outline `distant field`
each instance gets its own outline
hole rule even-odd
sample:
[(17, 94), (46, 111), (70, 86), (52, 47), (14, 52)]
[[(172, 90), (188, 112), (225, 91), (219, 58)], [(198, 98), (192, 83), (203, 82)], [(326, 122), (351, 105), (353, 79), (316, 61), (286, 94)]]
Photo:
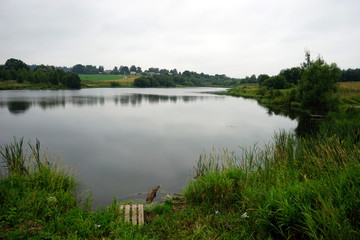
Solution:
[(80, 79), (82, 80), (86, 80), (96, 82), (106, 81), (113, 80), (120, 80), (126, 78), (125, 76), (121, 75), (111, 75), (93, 74), (79, 74)]
[(138, 76), (128, 75), (130, 76), (116, 75), (101, 75), (79, 74), (80, 78), (82, 81), (83, 87), (133, 87), (133, 83), (134, 81)]
[(341, 82), (340, 85), (341, 88), (348, 89), (353, 89), (360, 90), (360, 82)]
[(341, 81), (339, 90), (340, 100), (343, 104), (349, 105), (358, 106), (360, 105), (360, 82), (342, 82)]

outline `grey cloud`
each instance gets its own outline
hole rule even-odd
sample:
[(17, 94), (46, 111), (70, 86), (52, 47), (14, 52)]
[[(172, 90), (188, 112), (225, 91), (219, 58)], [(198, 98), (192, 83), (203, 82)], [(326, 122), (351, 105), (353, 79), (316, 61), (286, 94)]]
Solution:
[(327, 62), (337, 62), (341, 68), (358, 67), (360, 50), (357, 46), (360, 41), (360, 16), (357, 12), (360, 7), (360, 2), (355, 0), (305, 1), (288, 0), (270, 1), (265, 0), (245, 1), (225, 0), (221, 1), (203, 0), (192, 1), (162, 0), (147, 1), (143, 0), (122, 1), (108, 0), (103, 1), (43, 0), (0, 0), (0, 64), (12, 57), (20, 58), (29, 64), (36, 63), (71, 66), (77, 63), (100, 65), (110, 68), (114, 66), (135, 64), (144, 67), (176, 68), (182, 71), (186, 69), (213, 74), (224, 73), (233, 77), (243, 77), (247, 75), (264, 73), (277, 74), (281, 69), (298, 65), (303, 60), (304, 48), (309, 48), (313, 55), (322, 54)]

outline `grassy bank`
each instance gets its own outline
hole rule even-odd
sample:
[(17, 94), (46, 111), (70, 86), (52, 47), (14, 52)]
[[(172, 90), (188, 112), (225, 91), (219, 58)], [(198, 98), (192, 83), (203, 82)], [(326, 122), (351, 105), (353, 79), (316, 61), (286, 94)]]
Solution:
[(136, 78), (138, 78), (138, 76), (131, 76), (111, 75), (92, 75), (80, 74), (80, 79), (81, 77), (83, 87), (95, 88), (108, 87), (133, 87), (133, 83)]
[[(231, 89), (227, 92), (228, 95), (240, 97), (256, 99), (260, 104), (264, 105), (275, 106), (279, 106), (287, 108), (293, 108), (294, 110), (301, 111), (300, 103), (296, 101), (296, 88), (288, 89), (282, 89), (278, 90), (272, 89), (266, 89), (265, 87), (261, 87), (257, 84), (243, 84), (235, 87)], [(342, 82), (338, 84), (338, 96), (342, 107), (356, 106), (360, 106), (360, 82)]]
[[(81, 81), (81, 88), (90, 88), (111, 87), (133, 87), (133, 81), (139, 76), (131, 76), (111, 75), (79, 74)], [(48, 83), (41, 83), (37, 84), (31, 83), (26, 81), (22, 83), (19, 83), (15, 80), (9, 80), (5, 81), (0, 81), (0, 90), (46, 90), (65, 89), (67, 88), (61, 85), (55, 85)]]
[(45, 83), (37, 84), (33, 84), (29, 82), (26, 81), (22, 83), (19, 83), (15, 80), (7, 80), (5, 81), (0, 81), (0, 90), (51, 90), (62, 89), (66, 89), (66, 87), (62, 86), (49, 84)]
[(31, 238), (36, 239), (163, 239), (360, 239), (360, 122), (360, 113), (358, 108), (348, 108), (336, 113), (329, 113), (320, 127), (318, 137), (296, 138), (294, 134), (282, 132), (276, 134), (273, 140), (264, 148), (243, 149), (242, 154), (238, 155), (226, 150), (216, 151), (201, 155), (194, 168), (194, 178), (185, 188), (183, 196), (167, 200), (163, 205), (152, 207), (145, 212), (146, 224), (142, 227), (132, 226), (119, 221), (119, 203), (115, 200), (109, 207), (91, 211), (91, 198), (80, 199), (76, 190), (78, 183), (74, 175), (68, 170), (61, 168), (56, 158), (50, 158), (48, 154), (40, 155), (38, 143), (29, 146), (30, 154), (26, 156), (22, 141), (18, 140), (2, 148), (3, 160), (10, 173), (0, 179), (1, 200), (0, 219), (0, 238), (9, 239)]
[(117, 80), (121, 80), (126, 78), (127, 77), (122, 75), (118, 75), (96, 74), (78, 74), (81, 80), (86, 80), (96, 82), (102, 81)]

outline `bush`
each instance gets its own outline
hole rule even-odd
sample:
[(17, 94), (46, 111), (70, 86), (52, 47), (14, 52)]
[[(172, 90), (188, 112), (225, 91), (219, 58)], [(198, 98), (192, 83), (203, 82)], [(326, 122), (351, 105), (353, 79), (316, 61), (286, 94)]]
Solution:
[(337, 90), (336, 84), (340, 78), (341, 74), (340, 70), (335, 63), (328, 65), (319, 57), (315, 62), (311, 62), (309, 66), (305, 70), (299, 83), (298, 88), (298, 95), (297, 97), (303, 107), (312, 111), (316, 113), (325, 113), (331, 110), (335, 110), (337, 106), (338, 102), (338, 98), (336, 94)]
[(279, 75), (277, 76), (271, 77), (264, 81), (261, 85), (267, 87), (269, 89), (282, 89), (289, 88), (292, 86), (285, 80), (287, 79), (283, 76)]

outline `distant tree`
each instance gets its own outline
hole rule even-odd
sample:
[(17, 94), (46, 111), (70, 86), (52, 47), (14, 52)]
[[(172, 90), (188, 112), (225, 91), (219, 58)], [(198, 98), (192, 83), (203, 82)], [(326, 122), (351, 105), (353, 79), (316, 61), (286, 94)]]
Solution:
[(28, 81), (28, 71), (25, 70), (25, 69), (21, 69), (17, 71), (17, 79), (16, 79), (18, 83), (22, 83), (26, 81)]
[(288, 88), (290, 87), (284, 76), (278, 75), (277, 76), (271, 77), (266, 80), (259, 85), (261, 85), (267, 87), (269, 89), (283, 89)]
[(84, 70), (84, 74), (98, 74), (99, 71), (98, 70), (96, 66), (90, 65), (86, 65)]
[(181, 74), (187, 77), (190, 77), (191, 76), (191, 72), (187, 70), (186, 70)]
[(148, 78), (146, 77), (139, 77), (141, 78), (137, 78), (133, 81), (135, 82), (133, 83), (135, 87), (146, 88), (150, 87), (150, 82)]
[(130, 69), (126, 66), (121, 66), (119, 69), (119, 73), (122, 75), (129, 75), (130, 73)]
[(78, 74), (84, 74), (85, 72), (85, 66), (80, 64), (77, 64), (72, 67), (72, 72)]
[(257, 79), (257, 81), (260, 85), (261, 84), (266, 80), (270, 78), (271, 77), (266, 74), (260, 74)]
[(50, 72), (55, 71), (55, 67), (53, 66), (47, 66), (42, 64), (37, 66), (36, 67), (34, 70), (34, 71), (41, 72), (46, 72), (46, 73)]
[(158, 72), (161, 74), (168, 74), (169, 72), (170, 71), (166, 69), (162, 69)]
[(336, 86), (337, 81), (340, 80), (341, 72), (337, 65), (333, 63), (329, 65), (319, 56), (315, 62), (310, 61), (310, 53), (306, 52), (307, 64), (302, 66), (304, 66), (304, 72), (300, 81), (299, 80), (297, 98), (301, 103), (303, 107), (309, 109), (313, 112), (325, 113), (330, 110), (335, 108), (337, 104), (338, 100), (336, 94), (337, 89)]
[(11, 68), (9, 71), (11, 78), (8, 80), (16, 80), (17, 78), (17, 70), (16, 72), (15, 68)]
[(98, 69), (99, 74), (100, 73), (103, 73), (104, 71), (104, 66), (100, 65)]
[(142, 73), (142, 71), (141, 67), (137, 67), (136, 70), (137, 73)]
[(137, 69), (135, 65), (132, 65), (130, 68), (130, 72), (136, 72)]
[(340, 81), (343, 82), (351, 82), (360, 81), (360, 69), (346, 69), (348, 70), (343, 70), (342, 73)]
[(306, 69), (310, 67), (312, 63), (310, 56), (310, 51), (307, 49), (305, 49), (305, 63), (304, 61), (301, 65), (302, 69)]
[(60, 77), (58, 71), (51, 71), (48, 75), (49, 82), (54, 85), (58, 85), (59, 81), (60, 81)]
[(148, 69), (148, 72), (157, 73), (159, 73), (159, 68), (156, 68), (152, 67)]
[(81, 82), (80, 78), (77, 74), (71, 73), (65, 73), (64, 78), (64, 82), (66, 87), (74, 89), (80, 89), (81, 87)]
[(17, 71), (17, 70), (22, 69), (26, 70), (26, 71), (30, 70), (29, 66), (22, 61), (17, 59), (11, 58), (7, 60), (4, 66), (6, 67), (4, 68), (10, 69), (12, 68)]
[(297, 67), (292, 67), (294, 68), (286, 69), (281, 70), (279, 75), (283, 76), (285, 77), (287, 82), (297, 85), (298, 81), (302, 78), (301, 77), (303, 70), (301, 68)]
[(178, 73), (177, 69), (174, 69), (169, 72), (173, 75), (177, 75)]
[(11, 80), (12, 77), (11, 76), (10, 70), (7, 69), (3, 66), (1, 66), (0, 69), (0, 80), (4, 80), (3, 81), (7, 80)]
[(116, 75), (120, 73), (118, 69), (118, 67), (114, 66), (113, 70), (109, 73)]

